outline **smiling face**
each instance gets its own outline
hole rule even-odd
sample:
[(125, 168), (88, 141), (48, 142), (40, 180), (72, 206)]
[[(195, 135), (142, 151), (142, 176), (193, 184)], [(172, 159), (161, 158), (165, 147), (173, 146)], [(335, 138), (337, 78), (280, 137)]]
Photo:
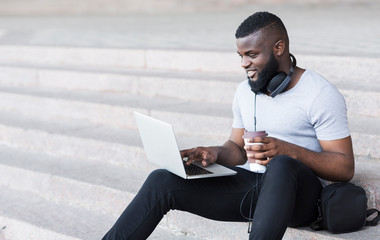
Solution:
[(237, 51), (242, 58), (241, 63), (247, 74), (252, 89), (255, 93), (260, 92), (267, 93), (266, 87), (268, 83), (277, 72), (279, 67), (279, 64), (275, 57), (273, 53), (273, 48), (274, 44), (270, 37), (265, 37), (263, 31), (258, 31), (245, 37), (236, 39)]

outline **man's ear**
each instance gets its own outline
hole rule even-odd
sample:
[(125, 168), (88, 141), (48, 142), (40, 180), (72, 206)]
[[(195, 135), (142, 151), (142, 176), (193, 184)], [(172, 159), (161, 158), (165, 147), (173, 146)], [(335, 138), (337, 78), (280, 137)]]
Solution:
[(278, 57), (282, 55), (284, 52), (286, 45), (286, 43), (282, 40), (278, 40), (275, 44), (273, 48), (273, 51), (274, 55)]

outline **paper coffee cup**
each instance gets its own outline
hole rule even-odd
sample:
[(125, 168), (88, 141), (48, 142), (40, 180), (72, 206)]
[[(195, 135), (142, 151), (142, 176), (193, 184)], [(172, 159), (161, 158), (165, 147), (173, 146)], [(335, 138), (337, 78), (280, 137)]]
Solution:
[[(267, 131), (245, 131), (243, 137), (246, 146), (247, 145), (262, 145), (262, 143), (254, 143), (248, 142), (248, 139), (256, 137), (264, 137), (268, 135), (266, 132)], [(252, 172), (260, 173), (264, 173), (266, 171), (266, 167), (267, 166), (256, 163), (251, 163), (250, 161), (249, 165)], [(257, 153), (257, 151), (248, 151), (247, 149), (247, 153)], [(265, 160), (267, 159), (262, 159)]]

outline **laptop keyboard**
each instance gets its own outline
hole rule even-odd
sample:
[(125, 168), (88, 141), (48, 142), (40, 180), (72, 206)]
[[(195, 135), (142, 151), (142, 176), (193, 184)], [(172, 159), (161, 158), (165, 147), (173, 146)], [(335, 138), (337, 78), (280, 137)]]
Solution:
[(188, 165), (186, 165), (186, 161), (183, 161), (184, 166), (185, 168), (186, 174), (190, 176), (195, 175), (209, 174), (213, 174), (213, 172), (211, 172), (205, 169), (192, 164)]

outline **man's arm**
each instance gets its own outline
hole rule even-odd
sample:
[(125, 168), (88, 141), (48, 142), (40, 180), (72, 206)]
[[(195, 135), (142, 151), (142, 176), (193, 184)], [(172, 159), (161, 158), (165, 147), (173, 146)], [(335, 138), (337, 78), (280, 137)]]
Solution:
[(188, 157), (188, 161), (187, 164), (197, 161), (202, 162), (202, 165), (206, 166), (216, 162), (220, 164), (230, 166), (234, 166), (243, 164), (247, 161), (246, 154), (244, 148), (244, 141), (242, 137), (244, 133), (244, 129), (232, 128), (231, 134), (229, 140), (225, 142), (222, 146), (202, 147), (197, 147), (192, 149), (182, 150), (181, 153), (181, 157)]
[(263, 151), (263, 152), (248, 156), (255, 159), (262, 158), (270, 158), (266, 161), (261, 161), (257, 160), (255, 161), (261, 164), (268, 164), (273, 157), (280, 155), (287, 155), (301, 161), (310, 168), (320, 177), (327, 180), (333, 181), (346, 182), (352, 179), (354, 172), (354, 157), (351, 136), (342, 139), (327, 141), (319, 141), (323, 151), (321, 152), (317, 152), (311, 151), (299, 146), (277, 139), (269, 137), (260, 138), (256, 138), (252, 141), (265, 143), (262, 145), (246, 146), (245, 149), (249, 148)]
[(217, 163), (224, 165), (233, 166), (245, 164), (247, 160), (246, 153), (244, 149), (244, 140), (242, 137), (244, 134), (244, 129), (242, 129), (232, 128), (231, 134), (229, 139), (220, 149), (220, 151), (217, 159)]

